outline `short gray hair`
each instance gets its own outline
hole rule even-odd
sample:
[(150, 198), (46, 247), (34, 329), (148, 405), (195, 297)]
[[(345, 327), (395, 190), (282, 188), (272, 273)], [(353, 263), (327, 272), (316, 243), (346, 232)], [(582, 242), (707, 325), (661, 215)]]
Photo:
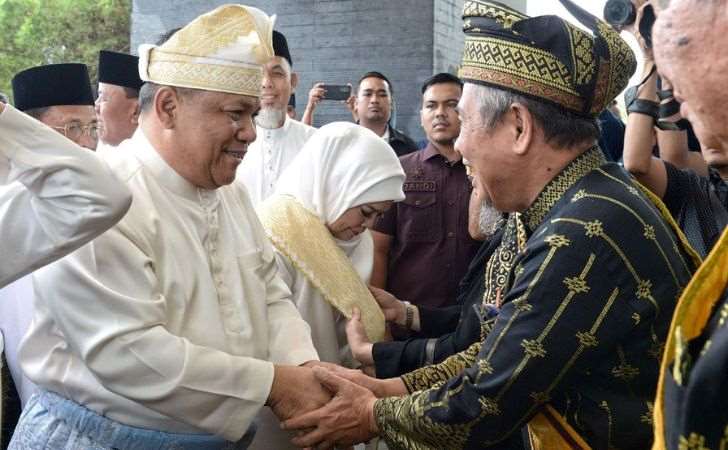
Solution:
[(600, 130), (596, 118), (586, 118), (575, 114), (553, 105), (526, 97), (503, 89), (474, 84), (480, 111), (481, 118), (486, 128), (491, 129), (501, 122), (514, 103), (522, 104), (532, 115), (543, 131), (546, 141), (555, 146), (569, 148), (587, 141), (594, 141), (599, 138)]
[[(151, 109), (156, 93), (163, 85), (158, 84), (151, 82), (145, 82), (139, 91), (139, 96), (138, 96), (140, 111), (145, 112)], [(182, 97), (188, 98), (199, 93), (204, 92), (198, 89), (175, 87), (171, 87)]]

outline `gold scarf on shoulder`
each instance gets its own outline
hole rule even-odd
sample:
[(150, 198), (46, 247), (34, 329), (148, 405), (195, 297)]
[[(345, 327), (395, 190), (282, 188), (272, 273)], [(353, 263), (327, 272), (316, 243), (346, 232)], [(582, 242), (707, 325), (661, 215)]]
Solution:
[(257, 212), (266, 232), (276, 249), (290, 261), (322, 295), (324, 299), (332, 305), (346, 317), (351, 319), (353, 307), (357, 307), (361, 312), (361, 318), (370, 341), (375, 342), (383, 340), (385, 335), (385, 319), (380, 307), (352, 265), (345, 253), (338, 247), (329, 231), (318, 217), (303, 207), (295, 198), (285, 195), (274, 195), (260, 205)]
[[(665, 375), (670, 370), (670, 366), (675, 359), (677, 354), (688, 342), (701, 334), (710, 319), (713, 310), (728, 284), (728, 228), (726, 228), (718, 242), (693, 277), (681, 296), (672, 320), (661, 365), (660, 376), (654, 410), (654, 441), (653, 450), (663, 450), (667, 448), (665, 440), (664, 401), (664, 391)], [(675, 380), (679, 382), (679, 375)]]

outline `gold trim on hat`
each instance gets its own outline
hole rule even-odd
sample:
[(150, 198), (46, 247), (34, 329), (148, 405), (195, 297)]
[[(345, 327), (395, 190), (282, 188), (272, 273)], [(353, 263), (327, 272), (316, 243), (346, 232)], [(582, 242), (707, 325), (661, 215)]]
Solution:
[(488, 17), (494, 19), (504, 27), (507, 28), (511, 28), (513, 24), (521, 20), (529, 18), (528, 16), (510, 8), (488, 2), (471, 1), (464, 3), (462, 18), (471, 17)]
[(467, 37), (465, 44), (460, 74), (462, 78), (481, 81), (552, 101), (572, 110), (581, 111), (584, 104), (583, 100), (573, 88), (570, 73), (564, 64), (551, 54), (542, 50), (513, 42), (490, 37)]
[(156, 83), (173, 86), (222, 92), (259, 97), (262, 80), (262, 72), (260, 68), (245, 68), (226, 65), (207, 64), (201, 65), (190, 62), (152, 61), (149, 65), (148, 70), (149, 80)]

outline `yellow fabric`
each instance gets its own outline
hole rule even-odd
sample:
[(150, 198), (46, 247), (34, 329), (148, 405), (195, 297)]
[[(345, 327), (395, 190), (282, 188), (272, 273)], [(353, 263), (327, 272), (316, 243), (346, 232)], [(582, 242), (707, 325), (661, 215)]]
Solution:
[(546, 405), (544, 409), (533, 417), (528, 424), (528, 431), (532, 450), (591, 450), (591, 448), (573, 429), (566, 421), (563, 417), (550, 406)]
[(177, 32), (161, 46), (143, 45), (139, 47), (139, 72), (142, 80), (166, 85), (253, 96), (259, 97), (262, 78), (262, 67), (274, 54), (272, 41), (273, 19), (258, 9), (240, 5), (224, 5), (208, 13), (201, 15)]
[(384, 340), (385, 330), (385, 321), (383, 313), (368, 289), (355, 270), (344, 253), (336, 244), (328, 230), (318, 217), (306, 209), (293, 197), (279, 195), (270, 198), (259, 206), (258, 212), (259, 217), (274, 246), (320, 291), (323, 297), (346, 317), (350, 319), (354, 307), (359, 307), (367, 335), (372, 342)]
[(664, 423), (664, 378), (675, 356), (677, 342), (675, 333), (680, 333), (684, 342), (694, 339), (701, 334), (709, 319), (713, 308), (728, 284), (728, 228), (726, 228), (720, 239), (690, 282), (683, 293), (676, 308), (668, 336), (661, 366), (660, 377), (654, 411), (654, 419), (655, 429), (653, 450), (666, 450)]

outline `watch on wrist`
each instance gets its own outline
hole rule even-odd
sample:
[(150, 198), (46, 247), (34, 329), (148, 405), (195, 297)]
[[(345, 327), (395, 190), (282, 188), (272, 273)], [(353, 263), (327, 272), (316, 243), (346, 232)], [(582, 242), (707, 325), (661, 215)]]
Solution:
[(411, 304), (411, 303), (407, 301), (403, 301), (403, 302), (405, 306), (405, 325), (404, 325), (407, 330), (411, 330), (414, 318), (414, 308)]

